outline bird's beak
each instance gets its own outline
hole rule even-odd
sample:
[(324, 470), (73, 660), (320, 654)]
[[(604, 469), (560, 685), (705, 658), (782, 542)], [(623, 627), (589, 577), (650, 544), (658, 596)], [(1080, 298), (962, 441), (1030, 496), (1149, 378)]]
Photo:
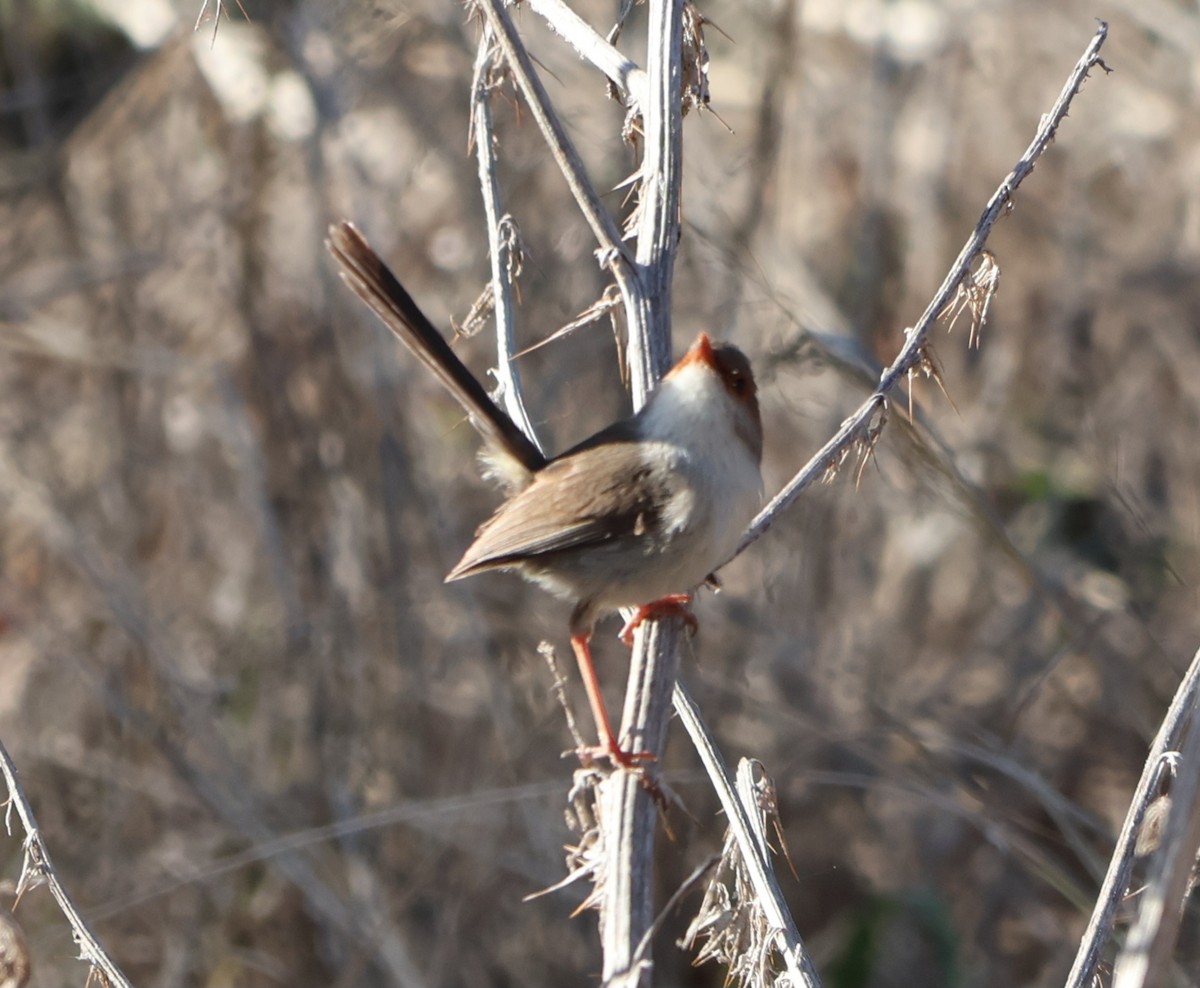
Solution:
[(690, 364), (700, 363), (716, 370), (716, 360), (711, 341), (708, 334), (701, 332), (694, 343), (672, 369), (672, 374)]

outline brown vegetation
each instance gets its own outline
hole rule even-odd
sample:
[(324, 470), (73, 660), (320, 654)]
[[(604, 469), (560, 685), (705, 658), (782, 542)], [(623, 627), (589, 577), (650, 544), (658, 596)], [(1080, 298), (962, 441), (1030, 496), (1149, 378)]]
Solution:
[[(71, 6), (18, 3), (0, 10), (0, 189), (0, 725), (65, 884), (134, 983), (233, 985), (582, 983), (598, 966), (593, 920), (568, 914), (588, 893), (578, 885), (525, 903), (522, 897), (561, 879), (569, 738), (536, 646), (544, 637), (565, 651), (562, 605), (503, 575), (445, 587), (441, 580), (497, 497), (475, 476), (475, 436), (433, 384), (338, 283), (321, 245), (331, 219), (354, 218), (440, 323), (462, 322), (489, 276), (466, 114), (476, 31), (457, 4), (277, 3), (194, 37), (188, 0), (177, 31), (136, 56)], [(1110, 11), (1109, 78), (1094, 78), (989, 244), (1004, 274), (978, 348), (967, 348), (966, 326), (933, 340), (950, 402), (931, 382), (918, 385), (922, 427), (891, 423), (867, 466), (812, 492), (723, 575), (725, 592), (704, 598), (683, 674), (729, 757), (756, 756), (772, 773), (796, 877), (780, 872), (796, 920), (829, 986), (1062, 984), (1152, 735), (1198, 638), (1195, 583), (1200, 574), (1200, 322), (1200, 117), (1193, 108), (1200, 13), (1167, 0), (1127, 1)], [(703, 12), (735, 41), (708, 30), (712, 110), (686, 117), (684, 227), (673, 298), (678, 340), (703, 328), (736, 341), (755, 361), (765, 402), (768, 492), (784, 481), (862, 400), (929, 299), (992, 190), (1018, 157), (1095, 25), (1086, 3), (783, 0), (771, 6), (719, 1)], [(587, 232), (524, 109), (505, 91), (494, 98), (505, 191), (526, 251), (518, 312), (523, 345), (532, 345), (593, 303), (606, 288)], [(625, 409), (606, 320), (521, 359), (530, 414), (551, 451), (586, 435)], [(617, 188), (636, 165), (600, 79), (526, 10), (517, 16), (599, 188)], [(678, 730), (663, 766), (686, 807), (660, 845), (661, 902), (722, 840), (723, 820)], [(19, 903), (38, 985), (83, 983), (62, 917), (37, 889)], [(660, 984), (720, 984), (723, 972), (673, 948), (699, 893), (661, 931), (654, 958)], [(614, 706), (627, 659), (602, 625), (595, 651)], [(486, 332), (458, 346), (482, 374), (492, 356)], [(16, 877), (23, 853), (18, 838), (0, 844), (5, 875)], [(1185, 924), (1180, 960), (1196, 973), (1195, 920)], [(611, 6), (576, 7), (604, 31)]]

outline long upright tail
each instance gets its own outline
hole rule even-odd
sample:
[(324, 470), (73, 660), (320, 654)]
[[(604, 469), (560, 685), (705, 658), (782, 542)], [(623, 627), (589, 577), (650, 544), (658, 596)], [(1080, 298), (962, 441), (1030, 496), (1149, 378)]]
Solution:
[(545, 456), (492, 399), (476, 378), (462, 362), (394, 275), (353, 224), (344, 221), (330, 227), (327, 248), (340, 266), (342, 279), (376, 314), (391, 331), (429, 368), (464, 409), (489, 445), (511, 456), (532, 474), (547, 463)]

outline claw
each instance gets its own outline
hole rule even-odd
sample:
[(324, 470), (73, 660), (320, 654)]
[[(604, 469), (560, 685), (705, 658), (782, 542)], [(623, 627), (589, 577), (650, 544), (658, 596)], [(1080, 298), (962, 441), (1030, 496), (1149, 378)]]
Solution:
[(648, 763), (656, 761), (657, 757), (652, 751), (631, 751), (621, 748), (613, 739), (611, 745), (601, 744), (593, 746), (587, 746), (577, 749), (577, 754), (581, 761), (587, 762), (606, 758), (612, 762), (615, 767), (631, 771), (639, 771)]
[(626, 623), (619, 634), (620, 640), (627, 646), (632, 647), (635, 630), (647, 620), (662, 616), (678, 616), (684, 620), (693, 636), (698, 632), (698, 621), (687, 605), (692, 601), (691, 593), (681, 593), (668, 595), (640, 606)]

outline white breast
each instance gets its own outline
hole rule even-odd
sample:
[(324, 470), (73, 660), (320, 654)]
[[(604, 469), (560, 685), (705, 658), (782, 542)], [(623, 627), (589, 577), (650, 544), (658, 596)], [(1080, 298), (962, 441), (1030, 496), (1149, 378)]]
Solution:
[(743, 413), (712, 369), (699, 364), (686, 367), (666, 380), (644, 412), (642, 423), (647, 442), (647, 457), (669, 462), (679, 483), (677, 491), (664, 514), (672, 544), (664, 548), (676, 590), (696, 585), (732, 554), (741, 535), (761, 504), (762, 484), (758, 460), (734, 428), (735, 416)]

